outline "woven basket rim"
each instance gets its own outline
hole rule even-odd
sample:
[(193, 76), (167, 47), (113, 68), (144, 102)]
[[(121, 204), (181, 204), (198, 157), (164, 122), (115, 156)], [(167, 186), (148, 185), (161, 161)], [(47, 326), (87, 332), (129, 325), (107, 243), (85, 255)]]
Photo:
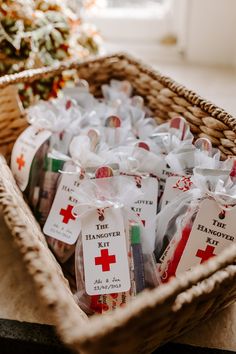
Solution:
[(131, 55), (124, 52), (119, 52), (108, 55), (100, 56), (94, 56), (90, 59), (84, 60), (72, 59), (65, 61), (54, 64), (56, 65), (34, 69), (25, 70), (15, 74), (5, 75), (0, 78), (0, 89), (5, 87), (8, 85), (23, 82), (36, 80), (38, 78), (43, 75), (51, 75), (56, 72), (60, 72), (71, 69), (75, 69), (81, 65), (88, 63), (97, 63), (101, 62), (105, 59), (108, 58), (116, 60), (121, 60), (126, 59), (130, 63), (138, 67), (143, 73), (148, 75), (162, 84), (178, 95), (178, 96), (186, 99), (190, 103), (198, 106), (205, 112), (216, 118), (220, 119), (226, 124), (235, 132), (236, 130), (236, 117), (234, 117), (224, 109), (219, 107), (210, 101), (205, 99), (194, 91), (188, 89), (183, 85), (180, 84), (168, 76), (162, 75), (159, 71), (144, 63), (141, 59), (136, 59)]

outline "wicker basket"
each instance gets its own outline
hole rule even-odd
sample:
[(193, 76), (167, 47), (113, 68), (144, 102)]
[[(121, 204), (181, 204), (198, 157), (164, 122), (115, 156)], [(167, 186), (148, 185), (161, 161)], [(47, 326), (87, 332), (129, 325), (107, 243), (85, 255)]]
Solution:
[[(44, 237), (29, 208), (24, 201), (4, 158), (0, 156), (0, 202), (5, 218), (34, 282), (47, 310), (53, 315), (58, 333), (64, 342), (78, 353), (149, 353), (162, 344), (178, 336), (233, 302), (236, 298), (236, 245), (225, 251), (220, 255), (197, 267), (191, 272), (153, 290), (146, 290), (125, 308), (119, 309), (108, 315), (87, 317), (75, 303), (67, 281), (64, 277), (61, 268), (47, 247)], [(80, 77), (89, 81), (92, 93), (99, 97), (101, 85), (113, 78), (130, 80), (137, 94), (142, 95), (158, 122), (162, 122), (179, 113), (187, 119), (195, 136), (207, 136), (222, 152), (223, 157), (236, 153), (236, 126), (235, 119), (221, 109), (192, 92), (127, 56), (120, 54), (88, 61), (80, 64), (74, 62), (55, 67), (32, 70), (0, 78), (0, 149), (8, 159), (14, 140), (26, 126), (25, 114), (19, 102), (15, 85), (18, 82), (31, 82), (40, 78), (57, 74), (63, 70), (72, 67), (77, 69)]]

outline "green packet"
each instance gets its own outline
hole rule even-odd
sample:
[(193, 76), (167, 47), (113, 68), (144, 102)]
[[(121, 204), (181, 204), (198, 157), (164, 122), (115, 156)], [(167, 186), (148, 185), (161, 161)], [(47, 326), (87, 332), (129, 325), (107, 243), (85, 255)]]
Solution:
[[(36, 188), (35, 195), (37, 195), (37, 204), (35, 210), (35, 215), (41, 226), (43, 226), (46, 220), (52, 205), (55, 196), (59, 178), (60, 176), (60, 172), (63, 168), (66, 159), (59, 158), (53, 153), (48, 153), (44, 159), (44, 166), (43, 171), (40, 175), (40, 181), (39, 185), (34, 188)], [(37, 171), (34, 172), (37, 173)]]

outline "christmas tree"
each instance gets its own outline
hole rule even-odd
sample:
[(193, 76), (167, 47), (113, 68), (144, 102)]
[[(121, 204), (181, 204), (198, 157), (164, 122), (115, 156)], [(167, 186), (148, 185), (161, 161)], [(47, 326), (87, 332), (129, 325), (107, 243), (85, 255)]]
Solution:
[[(54, 0), (0, 0), (0, 75), (11, 74), (22, 70), (44, 66), (48, 66), (60, 61), (72, 58), (83, 58), (91, 54), (96, 54), (99, 49), (100, 36), (92, 26), (82, 24), (81, 13), (86, 5), (85, 1), (71, 0), (64, 1)], [(57, 92), (64, 84), (63, 76), (45, 80), (38, 81), (27, 86), (21, 85), (22, 100), (26, 106), (39, 98), (47, 99), (56, 96)]]

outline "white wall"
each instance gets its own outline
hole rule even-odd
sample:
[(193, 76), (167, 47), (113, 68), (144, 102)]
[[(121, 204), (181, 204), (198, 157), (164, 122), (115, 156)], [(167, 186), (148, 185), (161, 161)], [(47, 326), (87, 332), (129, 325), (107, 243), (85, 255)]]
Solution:
[[(168, 4), (163, 11), (167, 11), (167, 15), (162, 17), (161, 12), (158, 19), (156, 14), (148, 14), (146, 10), (141, 12), (137, 18), (130, 16), (127, 11), (119, 13), (115, 12), (113, 14), (90, 16), (87, 20), (95, 23), (100, 30), (105, 40), (105, 48), (109, 51), (127, 51), (150, 62), (160, 62), (200, 64), (215, 66), (219, 65), (224, 66), (236, 66), (236, 0), (171, 0), (173, 6), (168, 9)], [(177, 44), (169, 45), (163, 45), (162, 40), (167, 35), (176, 35), (178, 39)]]
[(188, 61), (195, 63), (231, 66), (236, 64), (236, 0), (188, 0), (187, 5), (188, 6), (186, 27), (187, 31), (186, 41), (185, 56)]

